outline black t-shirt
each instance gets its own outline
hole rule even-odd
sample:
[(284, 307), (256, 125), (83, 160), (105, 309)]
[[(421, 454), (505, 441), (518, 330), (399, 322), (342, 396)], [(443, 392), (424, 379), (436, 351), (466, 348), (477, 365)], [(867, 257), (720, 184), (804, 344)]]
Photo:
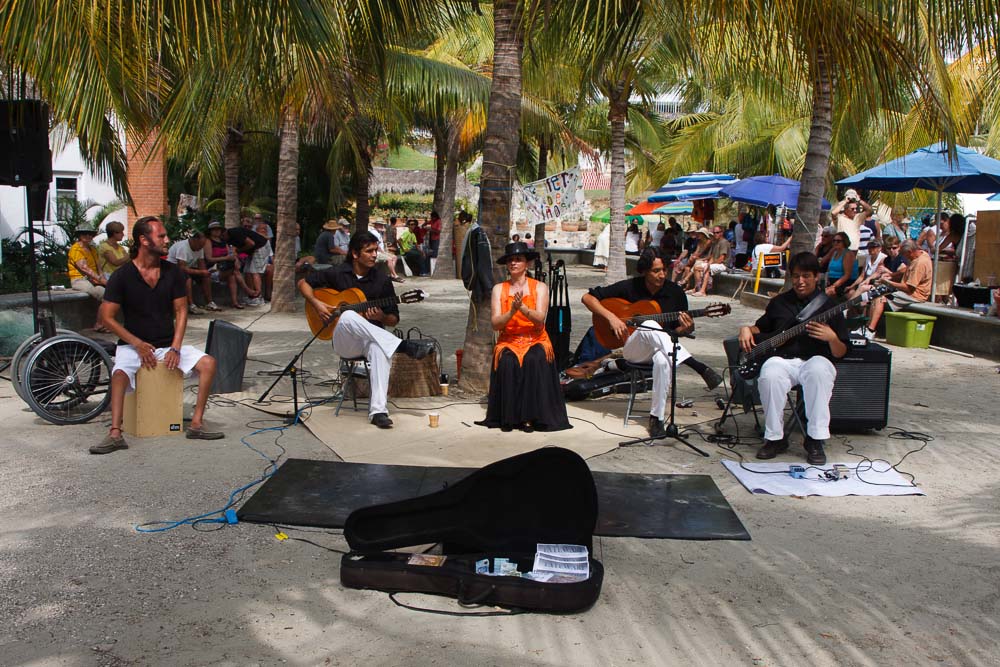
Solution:
[[(779, 333), (799, 323), (796, 318), (799, 314), (817, 295), (821, 295), (822, 302), (815, 314), (823, 312), (835, 306), (834, 302), (818, 290), (803, 300), (799, 299), (793, 289), (789, 290), (771, 299), (764, 313), (754, 325), (766, 336), (756, 337), (759, 344), (769, 334)], [(803, 332), (775, 350), (776, 354), (781, 357), (807, 359), (818, 354), (834, 360), (828, 343), (810, 337), (807, 332)], [(839, 339), (846, 344), (849, 336), (847, 324), (841, 311), (826, 323), (831, 326)]]
[(160, 277), (155, 287), (150, 287), (142, 277), (137, 267), (130, 261), (113, 272), (108, 281), (103, 300), (121, 305), (125, 329), (142, 340), (158, 348), (170, 346), (174, 337), (173, 300), (179, 298), (186, 298), (185, 276), (178, 266), (167, 261), (160, 261)]
[(883, 260), (883, 264), (889, 271), (895, 272), (899, 270), (901, 266), (905, 264), (905, 259), (901, 253), (898, 253), (894, 256), (890, 255), (885, 259)]
[(252, 240), (254, 245), (253, 249), (254, 251), (263, 247), (268, 242), (266, 237), (257, 233), (257, 232), (240, 227), (236, 227), (228, 230), (228, 244), (234, 246), (238, 252), (248, 252), (244, 247), (246, 240), (248, 239)]
[[(645, 300), (655, 300), (663, 313), (688, 311), (688, 303), (686, 295), (683, 289), (675, 283), (667, 280), (656, 294), (652, 294), (646, 289), (645, 279), (641, 276), (620, 281), (611, 285), (591, 288), (588, 293), (600, 300), (607, 298), (620, 298), (632, 303)], [(673, 323), (672, 327), (676, 327), (678, 323)]]
[[(340, 291), (352, 288), (359, 288), (365, 295), (367, 300), (385, 299), (388, 301), (379, 306), (385, 314), (399, 315), (399, 311), (395, 301), (395, 292), (392, 284), (387, 275), (374, 269), (370, 270), (367, 275), (360, 278), (353, 272), (353, 263), (345, 263), (317, 272), (313, 272), (306, 277), (306, 281), (313, 289), (328, 288)], [(383, 323), (377, 322), (371, 323), (383, 327)]]

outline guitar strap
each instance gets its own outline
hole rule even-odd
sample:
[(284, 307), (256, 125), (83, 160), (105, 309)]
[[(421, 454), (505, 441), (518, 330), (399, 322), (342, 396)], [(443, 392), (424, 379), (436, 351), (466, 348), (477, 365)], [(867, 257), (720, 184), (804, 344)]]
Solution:
[(821, 306), (825, 304), (826, 299), (826, 295), (824, 292), (820, 291), (800, 312), (796, 317), (797, 322), (802, 322), (810, 318), (820, 310)]

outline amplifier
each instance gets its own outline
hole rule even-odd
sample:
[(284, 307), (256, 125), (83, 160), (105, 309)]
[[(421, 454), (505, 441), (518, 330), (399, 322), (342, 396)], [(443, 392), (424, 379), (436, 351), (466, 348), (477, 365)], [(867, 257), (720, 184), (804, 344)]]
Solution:
[(248, 350), (253, 334), (229, 322), (222, 320), (214, 320), (210, 322), (206, 347), (206, 353), (214, 357), (217, 363), (217, 369), (210, 393), (215, 394), (238, 392), (243, 390), (243, 378)]
[(891, 351), (882, 345), (870, 343), (864, 347), (849, 346), (845, 357), (835, 362), (837, 376), (830, 403), (831, 419), (831, 432), (851, 432), (871, 429), (882, 430), (888, 422), (890, 376), (891, 372)]

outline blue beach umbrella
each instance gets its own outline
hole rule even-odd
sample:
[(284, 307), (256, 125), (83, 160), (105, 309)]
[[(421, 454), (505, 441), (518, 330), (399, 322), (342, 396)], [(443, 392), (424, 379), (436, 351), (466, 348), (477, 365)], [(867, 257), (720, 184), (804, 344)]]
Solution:
[(676, 178), (660, 188), (647, 199), (651, 202), (691, 201), (701, 199), (714, 199), (720, 197), (719, 192), (723, 187), (737, 182), (736, 176), (728, 174), (720, 174), (709, 172), (699, 172)]
[[(949, 156), (947, 145), (941, 142), (925, 147), (850, 177), (837, 181), (838, 185), (881, 191), (902, 192), (918, 188), (937, 192), (937, 221), (940, 217), (942, 194), (946, 192), (953, 193), (992, 193), (1000, 190), (1000, 161), (983, 155), (967, 147), (955, 146), (955, 157)], [(936, 283), (939, 254), (939, 248), (935, 248), (934, 269), (934, 279)], [(936, 297), (936, 284), (932, 283), (931, 301)]]
[(996, 202), (1000, 202), (1000, 192), (997, 192), (999, 193), (993, 195), (987, 199), (987, 201)]
[[(732, 200), (756, 206), (765, 207), (770, 205), (777, 206), (784, 206), (790, 209), (797, 209), (797, 203), (801, 182), (775, 174), (768, 176), (752, 176), (722, 188), (719, 194)], [(829, 210), (832, 205), (823, 197), (822, 206), (823, 210)]]

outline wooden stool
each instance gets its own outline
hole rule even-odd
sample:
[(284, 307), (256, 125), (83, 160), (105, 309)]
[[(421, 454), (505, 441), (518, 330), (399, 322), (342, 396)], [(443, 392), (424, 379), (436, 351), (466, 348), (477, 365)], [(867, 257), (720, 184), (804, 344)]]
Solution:
[(183, 433), (183, 373), (178, 369), (169, 371), (162, 359), (153, 370), (142, 368), (136, 374), (136, 388), (134, 392), (127, 393), (125, 398), (123, 420), (123, 432), (138, 437), (147, 437), (167, 435), (177, 435)]

